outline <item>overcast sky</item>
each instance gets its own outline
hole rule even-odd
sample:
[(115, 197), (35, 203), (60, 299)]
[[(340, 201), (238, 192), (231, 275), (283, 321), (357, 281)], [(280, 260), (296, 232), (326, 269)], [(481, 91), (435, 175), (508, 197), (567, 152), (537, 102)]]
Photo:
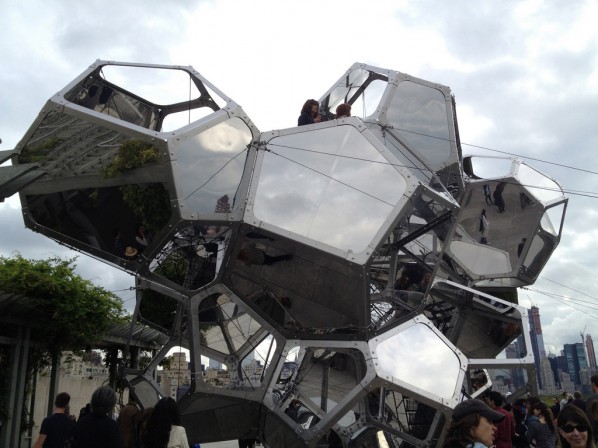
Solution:
[[(598, 338), (598, 278), (596, 256), (598, 252), (598, 133), (598, 34), (594, 19), (598, 16), (598, 1), (557, 2), (529, 1), (341, 1), (160, 1), (156, 0), (63, 2), (4, 0), (0, 21), (3, 37), (0, 43), (0, 151), (14, 148), (47, 100), (97, 59), (166, 64), (191, 65), (226, 94), (241, 105), (262, 132), (294, 126), (305, 98), (320, 97), (355, 61), (395, 70), (451, 87), (456, 99), (459, 130), (465, 154), (498, 154), (497, 150), (543, 161), (524, 160), (559, 182), (570, 198), (561, 243), (535, 285), (520, 293), (520, 303), (528, 308), (532, 303), (540, 307), (546, 348), (555, 354), (566, 343), (579, 342), (581, 330)], [(17, 250), (29, 259), (76, 254), (24, 228), (17, 195), (0, 204), (0, 254), (11, 257)], [(131, 277), (83, 255), (78, 256), (78, 273), (112, 291), (131, 287)], [(134, 292), (121, 290), (118, 294), (132, 307)]]

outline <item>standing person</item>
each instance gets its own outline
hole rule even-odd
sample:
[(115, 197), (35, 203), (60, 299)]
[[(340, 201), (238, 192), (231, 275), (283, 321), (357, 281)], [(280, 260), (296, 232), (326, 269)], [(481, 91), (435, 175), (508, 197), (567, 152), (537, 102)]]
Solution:
[(565, 405), (567, 405), (569, 401), (568, 402), (569, 393), (565, 391), (563, 391), (562, 395), (562, 399), (560, 402), (560, 407), (561, 411), (563, 409)]
[(591, 426), (591, 429), (594, 437), (595, 443), (598, 447), (598, 375), (593, 375), (591, 378), (591, 384), (592, 392), (589, 396), (586, 403), (586, 413)]
[(583, 411), (586, 412), (586, 404), (585, 399), (584, 401), (581, 394), (579, 391), (575, 391), (574, 394), (574, 400), (570, 403), (578, 407)]
[(459, 403), (454, 409), (452, 418), (448, 428), (444, 448), (482, 448), (486, 447), (490, 448), (493, 444), (494, 434), (496, 427), (495, 423), (502, 421), (504, 419), (504, 415), (489, 408), (482, 400), (472, 399)]
[(321, 122), (321, 117), (319, 114), (319, 102), (313, 99), (308, 99), (304, 104), (301, 110), (301, 113), (298, 119), (298, 126), (300, 126), (317, 123)]
[(78, 421), (75, 427), (73, 438), (73, 446), (77, 448), (121, 448), (121, 441), (117, 423), (110, 416), (116, 403), (116, 395), (113, 389), (108, 386), (101, 386), (94, 391), (91, 398), (91, 413), (85, 416)]
[(489, 222), (486, 214), (486, 210), (484, 208), (481, 213), (480, 218), (479, 230), (481, 234), (481, 244), (488, 244), (487, 237), (488, 236)]
[(336, 109), (336, 119), (342, 118), (345, 117), (350, 117), (351, 115), (351, 105), (347, 103), (343, 103), (339, 105), (338, 105)]
[(537, 402), (532, 407), (532, 413), (539, 419), (531, 423), (527, 432), (526, 435), (527, 440), (537, 448), (554, 448), (555, 444), (556, 430), (552, 413), (546, 404), (542, 402)]
[(175, 400), (169, 397), (163, 397), (155, 406), (148, 420), (145, 433), (142, 437), (142, 448), (189, 448), (188, 440), (185, 429), (181, 425), (181, 417)]
[(580, 409), (575, 406), (566, 405), (560, 412), (557, 421), (557, 426), (559, 431), (560, 445), (561, 448), (596, 448), (591, 427), (586, 415)]
[(513, 439), (515, 436), (515, 426), (513, 416), (501, 407), (503, 403), (503, 397), (498, 391), (490, 391), (487, 396), (487, 404), (491, 409), (504, 415), (506, 417), (501, 421), (495, 424), (497, 428), (495, 436), (495, 442), (496, 448), (512, 448), (513, 444)]
[(133, 448), (137, 437), (137, 424), (141, 411), (134, 401), (129, 401), (129, 403), (122, 408), (118, 416), (117, 421), (119, 429), (123, 448)]
[(64, 391), (56, 395), (54, 403), (55, 411), (53, 415), (45, 418), (42, 422), (39, 435), (32, 448), (63, 448), (66, 442), (71, 439), (75, 424), (74, 420), (69, 417), (66, 411), (70, 401), (70, 395)]

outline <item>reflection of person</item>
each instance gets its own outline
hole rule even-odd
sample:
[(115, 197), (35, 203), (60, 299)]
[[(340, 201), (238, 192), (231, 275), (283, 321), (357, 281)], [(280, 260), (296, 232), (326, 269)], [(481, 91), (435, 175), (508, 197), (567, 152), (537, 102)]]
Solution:
[(147, 426), (142, 445), (145, 448), (189, 448), (188, 440), (185, 429), (181, 424), (181, 417), (175, 400), (170, 397), (164, 397), (155, 405), (147, 423)]
[(491, 198), (491, 193), (489, 185), (485, 184), (484, 186), (483, 184), (483, 189), (485, 200), (487, 205), (493, 205), (492, 196)]
[(143, 224), (139, 224), (136, 229), (136, 235), (135, 237), (137, 249), (141, 252), (143, 252), (147, 247), (149, 243), (149, 237), (146, 232), (145, 227)]
[(505, 210), (505, 203), (502, 195), (506, 184), (506, 182), (499, 182), (497, 185), (495, 190), (493, 194), (494, 199), (494, 203), (497, 205), (499, 213), (503, 213)]
[(524, 247), (527, 240), (526, 238), (522, 238), (521, 242), (518, 244), (517, 253), (518, 257), (520, 257), (522, 253)]
[(449, 425), (444, 447), (457, 448), (477, 448), (492, 447), (496, 428), (495, 423), (504, 420), (504, 415), (491, 409), (484, 403), (480, 400), (474, 399), (470, 399), (460, 403), (454, 408), (452, 419)]
[(488, 236), (489, 222), (486, 214), (486, 210), (484, 208), (481, 213), (480, 218), (479, 230), (481, 234), (481, 241), (480, 239), (481, 244), (488, 244), (487, 237)]
[(559, 432), (560, 444), (562, 448), (596, 448), (591, 427), (586, 414), (577, 407), (572, 405), (566, 405), (560, 412), (557, 420), (557, 424)]
[(67, 410), (70, 399), (70, 395), (65, 392), (60, 392), (55, 398), (55, 414), (45, 418), (42, 422), (38, 438), (32, 448), (52, 447), (65, 446), (65, 443), (70, 440), (75, 424), (74, 420), (69, 418)]
[(264, 250), (262, 250), (248, 244), (246, 247), (242, 249), (237, 256), (238, 259), (242, 261), (247, 265), (264, 265), (269, 266), (279, 262), (292, 259), (292, 254), (287, 254), (276, 256), (271, 256), (266, 254)]
[(336, 109), (336, 117), (337, 119), (345, 117), (350, 117), (351, 115), (351, 105), (347, 103), (343, 103), (339, 105), (338, 105)]
[(298, 119), (298, 126), (300, 126), (317, 123), (321, 122), (321, 117), (318, 113), (319, 109), (319, 102), (313, 99), (308, 99), (304, 104), (301, 110), (301, 113)]

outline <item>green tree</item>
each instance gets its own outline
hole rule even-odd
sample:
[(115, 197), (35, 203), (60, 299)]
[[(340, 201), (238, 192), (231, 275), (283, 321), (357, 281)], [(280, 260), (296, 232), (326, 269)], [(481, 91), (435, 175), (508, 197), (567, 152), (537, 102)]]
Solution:
[[(27, 377), (31, 379), (33, 373), (49, 363), (53, 359), (59, 359), (62, 351), (83, 349), (100, 341), (105, 333), (112, 325), (124, 321), (122, 301), (112, 293), (75, 274), (75, 259), (64, 260), (56, 257), (43, 260), (30, 260), (17, 255), (11, 258), (0, 257), (0, 292), (22, 296), (32, 310), (25, 316), (20, 317), (31, 322), (34, 347), (30, 352)], [(0, 414), (8, 416), (5, 402), (7, 381), (7, 362), (0, 362), (0, 378), (4, 384), (0, 384)], [(13, 328), (6, 324), (1, 331), (6, 335), (11, 335)]]

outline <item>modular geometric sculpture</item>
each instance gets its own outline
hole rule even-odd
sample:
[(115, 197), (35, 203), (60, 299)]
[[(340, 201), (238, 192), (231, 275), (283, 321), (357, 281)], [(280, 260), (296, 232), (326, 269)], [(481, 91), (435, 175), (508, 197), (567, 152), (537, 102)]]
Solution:
[[(34, 181), (20, 191), (26, 227), (136, 275), (138, 290), (134, 319), (164, 330), (171, 339), (144, 370), (124, 369), (133, 392), (144, 406), (152, 406), (160, 396), (153, 372), (172, 347), (182, 345), (191, 351), (192, 385), (179, 402), (191, 443), (258, 437), (269, 447), (442, 446), (444, 428), (456, 403), (489, 387), (491, 382), (478, 380), (487, 367), (534, 368), (526, 310), (517, 304), (515, 287), (533, 283), (559, 241), (567, 201), (559, 185), (518, 159), (508, 159), (508, 170), (489, 174), (483, 158), (465, 158), (461, 154), (454, 101), (449, 88), (390, 70), (355, 63), (320, 99), (322, 123), (260, 133), (243, 109), (192, 68), (98, 61), (48, 101), (16, 149), (13, 165), (36, 165)], [(129, 71), (145, 79), (176, 73), (189, 85), (189, 98), (151, 99), (155, 91), (143, 91), (143, 82), (127, 84)], [(490, 222), (488, 244), (480, 244), (480, 210), (486, 209)], [(521, 349), (514, 359), (495, 359), (518, 336)], [(336, 119), (333, 113), (341, 102), (353, 104), (353, 117)]]

